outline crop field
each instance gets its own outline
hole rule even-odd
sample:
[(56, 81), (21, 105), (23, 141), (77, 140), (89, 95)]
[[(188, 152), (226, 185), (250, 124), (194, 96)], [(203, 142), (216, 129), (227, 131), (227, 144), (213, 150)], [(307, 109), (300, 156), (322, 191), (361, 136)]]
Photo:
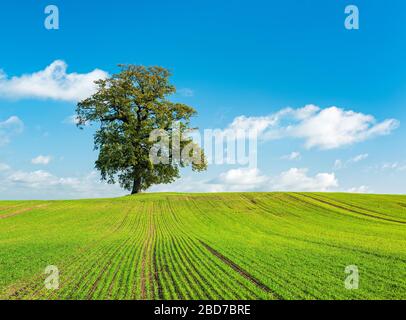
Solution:
[[(406, 299), (406, 196), (317, 193), (264, 193), (174, 194), (144, 194), (119, 198), (69, 201), (0, 201), (0, 299)], [(346, 277), (345, 268), (350, 265), (357, 266), (359, 273), (359, 289), (348, 290), (344, 284)], [(43, 271), (51, 265), (59, 269), (59, 288), (55, 290), (47, 289), (44, 283), (48, 275)]]

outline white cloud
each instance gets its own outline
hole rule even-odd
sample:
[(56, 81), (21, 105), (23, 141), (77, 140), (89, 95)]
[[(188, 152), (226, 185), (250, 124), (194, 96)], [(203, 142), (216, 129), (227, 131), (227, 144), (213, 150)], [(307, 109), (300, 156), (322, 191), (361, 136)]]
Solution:
[(24, 127), (24, 125), (22, 121), (16, 116), (12, 116), (7, 119), (8, 120), (2, 121), (0, 121), (0, 146), (7, 145), (10, 141), (11, 137), (22, 132)]
[(7, 164), (3, 163), (0, 163), (0, 172), (2, 171), (6, 171), (10, 169), (10, 168)]
[(382, 168), (383, 170), (388, 169), (395, 169), (399, 166), (398, 162), (394, 162), (392, 163), (384, 163), (382, 166)]
[(288, 128), (292, 136), (305, 139), (305, 148), (318, 147), (322, 149), (332, 149), (366, 140), (375, 136), (388, 134), (393, 130), (398, 127), (398, 121), (391, 119), (375, 125), (375, 120), (372, 116), (345, 110), (335, 107), (331, 107), (321, 111), (313, 116), (306, 119), (294, 127)]
[(319, 173), (312, 177), (307, 175), (308, 169), (303, 169), (293, 168), (272, 178), (262, 174), (258, 169), (250, 168), (240, 168), (226, 171), (220, 174), (216, 179), (196, 181), (189, 177), (181, 179), (170, 185), (165, 185), (155, 186), (149, 191), (156, 192), (232, 192), (257, 191), (330, 191), (339, 185), (334, 173)]
[(333, 188), (338, 187), (338, 182), (336, 178), (334, 173), (318, 173), (313, 177), (307, 176), (308, 169), (292, 168), (287, 171), (283, 172), (274, 180), (273, 185), (273, 189), (281, 191), (329, 191)]
[(351, 162), (356, 163), (361, 161), (367, 159), (369, 155), (367, 154), (362, 154), (358, 155), (348, 161)]
[(351, 188), (347, 190), (347, 192), (352, 193), (370, 193), (372, 192), (368, 186), (367, 186), (361, 185), (363, 186), (355, 187)]
[(302, 157), (301, 156), (300, 152), (295, 152), (295, 151), (281, 157), (282, 160), (298, 160)]
[(276, 125), (278, 121), (278, 115), (275, 115), (259, 117), (252, 117), (240, 116), (236, 117), (226, 130), (234, 130), (232, 131), (243, 130), (247, 131), (252, 130), (256, 130), (259, 135), (264, 133), (267, 128), (272, 127)]
[(47, 156), (39, 155), (31, 160), (32, 165), (33, 164), (40, 165), (46, 165), (50, 163), (52, 159), (52, 157), (51, 156)]
[(335, 160), (333, 168), (336, 170), (342, 169), (344, 166), (343, 162), (341, 161), (343, 160), (338, 159), (336, 160)]
[(395, 161), (391, 162), (386, 162), (369, 166), (366, 170), (383, 171), (387, 172), (389, 171), (398, 172), (402, 172), (406, 171), (406, 162), (402, 161)]
[(34, 98), (59, 100), (76, 102), (89, 96), (95, 92), (95, 86), (94, 81), (108, 77), (108, 73), (99, 69), (96, 69), (88, 73), (81, 74), (77, 73), (67, 73), (67, 65), (64, 61), (56, 60), (43, 70), (30, 74), (25, 74), (20, 76), (8, 77), (5, 73), (0, 73), (0, 96), (13, 99)]
[(189, 176), (185, 177), (182, 177), (171, 184), (165, 184), (155, 185), (148, 189), (148, 192), (207, 192), (211, 193), (212, 192), (224, 192), (226, 191), (223, 185), (206, 180), (197, 180)]
[(58, 179), (54, 176), (48, 172), (41, 170), (31, 172), (17, 171), (8, 176), (8, 181), (14, 184), (19, 184), (24, 185), (28, 187), (39, 187), (45, 184), (48, 186), (56, 185), (64, 181)]
[(345, 161), (340, 160), (342, 159), (337, 159), (334, 164), (333, 168), (335, 169), (333, 170), (339, 170), (345, 168), (347, 168), (349, 165), (357, 163), (362, 161), (368, 158), (369, 156), (369, 154), (360, 154), (358, 155)]
[(126, 194), (118, 185), (110, 185), (100, 181), (100, 176), (96, 171), (83, 176), (71, 177), (59, 177), (47, 171), (41, 170), (27, 172), (19, 170), (15, 171), (8, 171), (4, 172), (0, 172), (0, 176), (2, 183), (0, 186), (0, 195), (2, 199), (70, 199), (119, 196)]
[(184, 177), (169, 185), (160, 185), (154, 186), (148, 191), (153, 192), (234, 192), (255, 191), (268, 188), (269, 182), (269, 177), (265, 176), (257, 168), (239, 168), (237, 169), (232, 169), (219, 174), (217, 178), (213, 179), (200, 180), (196, 180), (191, 177)]
[(256, 117), (252, 117), (242, 116), (236, 117), (233, 121), (225, 130), (246, 130), (255, 129), (259, 137), (264, 140), (269, 140), (287, 138), (294, 138), (303, 139), (305, 148), (333, 149), (361, 142), (374, 137), (389, 134), (399, 126), (399, 121), (392, 119), (388, 119), (378, 124), (373, 116), (346, 110), (333, 106), (328, 108), (322, 109), (314, 105), (309, 105), (298, 109), (286, 108), (268, 116)]
[(270, 139), (281, 138), (281, 132), (274, 129), (280, 128), (282, 121), (287, 118), (292, 119), (296, 121), (300, 121), (305, 119), (317, 112), (319, 108), (313, 105), (306, 105), (305, 107), (297, 109), (287, 108), (282, 109), (275, 113), (267, 116), (249, 117), (243, 115), (236, 117), (233, 121), (224, 131), (231, 130), (235, 132), (241, 130), (248, 131), (255, 130), (260, 137), (261, 135), (263, 139)]
[(406, 164), (404, 164), (397, 162), (387, 162), (383, 164), (382, 163), (381, 169), (384, 170), (390, 170), (405, 171), (406, 169)]
[(237, 169), (232, 169), (226, 172), (220, 174), (218, 180), (221, 184), (225, 185), (230, 186), (238, 190), (245, 189), (243, 190), (250, 189), (254, 189), (258, 187), (268, 180), (268, 178), (260, 173), (260, 171), (256, 168), (239, 168)]

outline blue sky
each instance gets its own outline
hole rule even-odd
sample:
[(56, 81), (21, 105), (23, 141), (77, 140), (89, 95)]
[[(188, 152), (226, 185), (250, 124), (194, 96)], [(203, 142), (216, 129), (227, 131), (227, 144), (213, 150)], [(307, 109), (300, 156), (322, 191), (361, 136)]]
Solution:
[[(244, 116), (246, 123), (266, 122), (287, 107), (297, 111), (309, 104), (320, 107), (306, 120), (293, 119), (294, 133), (285, 133), (278, 139), (264, 138), (269, 131), (287, 132), (282, 122), (276, 128), (269, 125), (259, 138), (258, 168), (252, 169), (234, 165), (212, 165), (203, 175), (184, 170), (182, 179), (173, 185), (154, 187), (152, 191), (248, 191), (299, 190), (354, 191), (382, 193), (405, 193), (406, 161), (404, 144), (406, 116), (405, 108), (406, 88), (406, 2), (402, 0), (350, 1), (222, 1), (75, 1), (41, 1), (17, 0), (0, 3), (0, 32), (2, 44), (0, 55), (0, 151), (0, 199), (47, 199), (111, 196), (124, 194), (118, 187), (102, 185), (93, 169), (97, 153), (93, 152), (92, 129), (79, 130), (68, 120), (74, 113), (76, 101), (60, 88), (52, 94), (37, 88), (27, 93), (24, 80), (35, 81), (31, 76), (57, 61), (65, 61), (67, 74), (76, 73), (80, 76), (72, 90), (84, 90), (91, 76), (117, 72), (116, 64), (123, 63), (165, 66), (173, 72), (173, 82), (180, 91), (174, 98), (195, 107), (200, 114), (192, 121), (202, 129), (229, 128), (237, 117)], [(44, 29), (44, 8), (51, 3), (60, 9), (60, 30)], [(344, 8), (350, 4), (358, 5), (360, 15), (360, 30), (346, 30)]]

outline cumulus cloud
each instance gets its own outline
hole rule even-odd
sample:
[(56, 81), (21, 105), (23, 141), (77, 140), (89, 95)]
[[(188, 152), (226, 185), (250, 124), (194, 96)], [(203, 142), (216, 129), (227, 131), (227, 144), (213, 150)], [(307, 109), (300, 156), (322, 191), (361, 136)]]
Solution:
[(318, 173), (313, 176), (308, 176), (308, 169), (304, 169), (292, 168), (273, 177), (262, 174), (258, 169), (252, 168), (240, 168), (229, 170), (219, 174), (216, 179), (196, 181), (189, 177), (181, 179), (170, 185), (155, 186), (150, 190), (154, 192), (229, 192), (258, 191), (331, 191), (339, 185), (334, 173)]
[(49, 186), (62, 185), (70, 182), (67, 180), (58, 178), (46, 171), (40, 170), (35, 171), (31, 172), (18, 171), (14, 172), (7, 177), (7, 180), (11, 183), (17, 185), (23, 185), (27, 187), (35, 188), (43, 186)]
[(308, 148), (318, 147), (322, 149), (332, 149), (360, 142), (376, 136), (389, 134), (393, 130), (397, 128), (399, 124), (397, 120), (392, 119), (388, 119), (376, 124), (376, 121), (373, 116), (344, 110), (336, 107), (331, 107), (320, 111), (320, 112), (306, 119), (294, 127), (287, 128), (287, 132), (294, 137), (303, 138), (305, 141), (305, 147)]
[(269, 116), (255, 117), (239, 116), (235, 118), (231, 124), (225, 130), (225, 131), (229, 130), (233, 131), (242, 130), (247, 131), (254, 130), (260, 135), (264, 133), (267, 128), (274, 127), (278, 122), (279, 114)]
[(30, 74), (26, 74), (19, 76), (9, 77), (4, 73), (0, 73), (0, 96), (13, 99), (35, 98), (68, 101), (72, 101), (76, 102), (85, 98), (94, 93), (95, 89), (94, 81), (108, 77), (108, 73), (100, 69), (96, 69), (88, 73), (67, 73), (67, 64), (61, 60), (56, 60), (43, 70)]
[(169, 185), (160, 185), (154, 186), (148, 191), (155, 192), (229, 192), (233, 192), (256, 191), (261, 189), (265, 189), (269, 187), (269, 177), (261, 173), (259, 169), (255, 168), (239, 168), (235, 169), (232, 169), (219, 174), (217, 178), (213, 179), (207, 179), (197, 180), (190, 177), (184, 177)]
[(274, 180), (273, 185), (273, 189), (281, 191), (329, 191), (333, 188), (338, 187), (338, 181), (336, 178), (334, 173), (319, 173), (314, 176), (308, 176), (308, 169), (302, 168), (292, 168), (287, 171), (283, 172)]
[(259, 173), (261, 172), (256, 168), (239, 168), (237, 169), (232, 169), (226, 172), (220, 174), (219, 179), (221, 182), (229, 184), (238, 184), (247, 185), (256, 184), (264, 182), (267, 179)]
[(166, 184), (154, 185), (147, 191), (150, 192), (206, 192), (210, 193), (215, 192), (225, 192), (226, 190), (224, 186), (218, 183), (213, 183), (213, 181), (205, 179), (199, 180), (193, 179), (195, 178), (188, 176), (184, 176), (186, 177), (182, 177), (171, 184)]
[(268, 179), (266, 176), (262, 175), (258, 168), (239, 168), (237, 169), (232, 169), (220, 174), (217, 182), (228, 187), (227, 189), (232, 190), (230, 189), (237, 190), (252, 190), (258, 188), (265, 183)]
[(51, 162), (52, 158), (51, 156), (47, 156), (39, 155), (31, 160), (32, 165), (33, 164), (40, 165), (47, 165)]
[(304, 146), (308, 149), (312, 148), (327, 149), (333, 149), (353, 144), (367, 140), (377, 136), (388, 135), (399, 126), (399, 121), (392, 119), (387, 119), (378, 123), (372, 115), (367, 115), (349, 110), (345, 110), (334, 106), (322, 109), (314, 105), (309, 105), (298, 109), (286, 108), (268, 116), (256, 117), (252, 117), (242, 116), (236, 117), (233, 121), (225, 130), (256, 130), (260, 139), (266, 140), (270, 140), (286, 138), (295, 138), (304, 140)]
[(22, 121), (16, 116), (12, 116), (7, 119), (8, 120), (0, 121), (0, 146), (7, 145), (10, 141), (11, 137), (22, 132), (24, 127), (24, 125)]
[(14, 171), (9, 167), (4, 172), (0, 171), (0, 177), (2, 182), (0, 186), (0, 197), (3, 199), (71, 199), (120, 196), (125, 194), (125, 191), (121, 190), (119, 186), (115, 185), (109, 185), (100, 181), (100, 175), (96, 172), (92, 172), (83, 176), (69, 177), (59, 177), (45, 170), (27, 171), (18, 170)]
[(265, 116), (249, 117), (243, 115), (235, 118), (232, 122), (225, 130), (237, 131), (240, 130), (248, 131), (252, 130), (256, 131), (258, 135), (264, 139), (274, 139), (282, 137), (283, 133), (279, 130), (283, 128), (283, 124), (287, 118), (294, 121), (301, 121), (311, 116), (319, 110), (318, 106), (310, 105), (306, 105), (305, 107), (297, 109), (289, 108), (285, 108), (273, 114)]

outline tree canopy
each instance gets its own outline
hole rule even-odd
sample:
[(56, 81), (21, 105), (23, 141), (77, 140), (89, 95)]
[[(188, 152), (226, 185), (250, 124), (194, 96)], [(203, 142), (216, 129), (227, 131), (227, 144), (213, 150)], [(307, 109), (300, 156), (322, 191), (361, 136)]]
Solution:
[(180, 177), (179, 171), (181, 167), (191, 166), (194, 171), (204, 171), (207, 167), (203, 151), (192, 140), (188, 133), (195, 129), (190, 126), (190, 118), (196, 114), (196, 110), (186, 104), (171, 102), (168, 98), (176, 92), (176, 88), (169, 81), (171, 74), (167, 69), (157, 66), (148, 67), (133, 65), (119, 65), (121, 71), (106, 79), (101, 79), (95, 82), (97, 89), (93, 95), (79, 102), (76, 109), (78, 125), (81, 129), (88, 124), (97, 123), (99, 126), (94, 137), (94, 149), (100, 151), (94, 167), (100, 171), (102, 180), (112, 183), (119, 182), (121, 186), (134, 194), (146, 189), (155, 184), (161, 184), (170, 183)]

